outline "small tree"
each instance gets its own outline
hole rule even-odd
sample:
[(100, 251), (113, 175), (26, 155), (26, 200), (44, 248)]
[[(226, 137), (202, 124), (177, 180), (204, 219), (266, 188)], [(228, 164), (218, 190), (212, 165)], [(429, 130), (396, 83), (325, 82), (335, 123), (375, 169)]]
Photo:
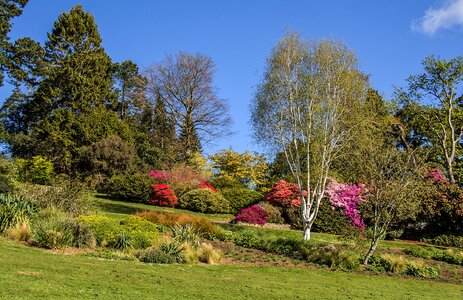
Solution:
[[(358, 105), (365, 97), (367, 79), (358, 70), (355, 55), (342, 44), (334, 41), (302, 41), (297, 34), (290, 33), (285, 36), (273, 50), (268, 61), (263, 83), (259, 86), (251, 108), (252, 112), (252, 122), (256, 139), (277, 151), (284, 151), (286, 160), (293, 175), (297, 182), (301, 196), (301, 210), (304, 232), (304, 239), (309, 240), (311, 228), (317, 215), (320, 204), (323, 198), (330, 168), (338, 152), (349, 135), (346, 120), (351, 112), (358, 109)], [(307, 194), (302, 193), (307, 189)]]

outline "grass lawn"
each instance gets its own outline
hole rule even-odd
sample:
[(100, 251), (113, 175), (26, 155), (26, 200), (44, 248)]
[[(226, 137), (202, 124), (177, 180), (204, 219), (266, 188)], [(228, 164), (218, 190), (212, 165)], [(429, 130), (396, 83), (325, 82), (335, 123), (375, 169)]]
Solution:
[(145, 299), (309, 299), (313, 298), (334, 299), (357, 299), (361, 298), (380, 299), (463, 299), (463, 286), (459, 285), (383, 276), (369, 276), (360, 274), (328, 271), (278, 267), (220, 265), (216, 266), (202, 265), (193, 266), (183, 265), (150, 265), (134, 262), (104, 260), (96, 258), (77, 255), (68, 255), (51, 253), (21, 245), (4, 239), (0, 239), (0, 299), (53, 298), (59, 299), (70, 298), (128, 299), (140, 298)]

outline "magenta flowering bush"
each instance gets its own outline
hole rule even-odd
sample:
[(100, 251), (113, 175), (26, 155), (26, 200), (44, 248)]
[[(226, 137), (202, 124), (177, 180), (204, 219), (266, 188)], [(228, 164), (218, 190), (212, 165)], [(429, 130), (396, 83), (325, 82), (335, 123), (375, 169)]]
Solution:
[(247, 208), (242, 209), (237, 215), (236, 217), (236, 221), (241, 222), (253, 224), (264, 225), (267, 223), (265, 218), (269, 215), (268, 214), (265, 210), (258, 205), (254, 205)]
[(325, 193), (329, 200), (331, 205), (332, 209), (339, 209), (342, 211), (346, 218), (350, 219), (350, 224), (361, 229), (365, 229), (365, 224), (363, 219), (360, 214), (357, 208), (357, 204), (366, 200), (367, 190), (364, 184), (350, 184), (340, 183), (333, 179), (332, 179), (326, 188)]

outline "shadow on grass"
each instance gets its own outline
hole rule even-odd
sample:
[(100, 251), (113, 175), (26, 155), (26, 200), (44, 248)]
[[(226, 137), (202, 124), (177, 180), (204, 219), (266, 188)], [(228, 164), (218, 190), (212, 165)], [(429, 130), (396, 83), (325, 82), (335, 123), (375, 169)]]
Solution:
[(127, 214), (133, 214), (139, 211), (143, 211), (145, 210), (139, 208), (127, 206), (122, 204), (104, 202), (100, 202), (96, 205), (102, 210), (108, 213)]

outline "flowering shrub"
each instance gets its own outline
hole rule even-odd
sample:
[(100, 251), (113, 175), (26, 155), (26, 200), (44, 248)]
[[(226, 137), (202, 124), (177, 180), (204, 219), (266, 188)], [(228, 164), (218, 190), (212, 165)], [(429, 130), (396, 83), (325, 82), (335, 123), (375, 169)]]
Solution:
[(301, 201), (300, 197), (299, 186), (296, 184), (287, 183), (286, 181), (282, 180), (273, 185), (270, 191), (266, 195), (264, 200), (279, 206), (286, 207), (301, 207)]
[(209, 184), (204, 181), (200, 183), (199, 186), (201, 188), (205, 188), (210, 190), (214, 192), (218, 192), (217, 191), (213, 186)]
[(153, 190), (152, 195), (152, 199), (149, 203), (160, 206), (167, 206), (174, 207), (177, 205), (178, 201), (176, 196), (173, 190), (166, 184), (153, 184), (152, 186)]
[(332, 209), (341, 209), (346, 217), (350, 219), (350, 224), (363, 230), (365, 227), (364, 222), (357, 208), (357, 203), (365, 201), (365, 195), (367, 191), (363, 184), (351, 184), (339, 183), (335, 180), (333, 178), (326, 188), (325, 191), (326, 196), (329, 198)]
[(425, 178), (428, 179), (434, 183), (439, 184), (449, 184), (448, 180), (443, 176), (437, 168), (430, 168), (427, 170), (427, 174), (425, 174)]
[(424, 176), (429, 180), (428, 190), (423, 190), (423, 195), (421, 201), (422, 209), (421, 218), (428, 223), (429, 228), (433, 231), (452, 232), (460, 233), (463, 228), (463, 190), (457, 185), (450, 184), (438, 170), (434, 168), (435, 169), (427, 169), (428, 173)]
[(242, 209), (237, 215), (236, 217), (236, 221), (241, 222), (253, 224), (264, 225), (267, 223), (266, 220), (267, 215), (268, 215), (266, 211), (258, 205), (254, 205), (247, 208)]
[(192, 190), (197, 189), (200, 184), (206, 182), (206, 179), (199, 175), (193, 170), (189, 167), (182, 164), (174, 166), (171, 170), (154, 170), (149, 173), (150, 177), (154, 178), (158, 183), (162, 183), (167, 184), (172, 188), (179, 197)]

